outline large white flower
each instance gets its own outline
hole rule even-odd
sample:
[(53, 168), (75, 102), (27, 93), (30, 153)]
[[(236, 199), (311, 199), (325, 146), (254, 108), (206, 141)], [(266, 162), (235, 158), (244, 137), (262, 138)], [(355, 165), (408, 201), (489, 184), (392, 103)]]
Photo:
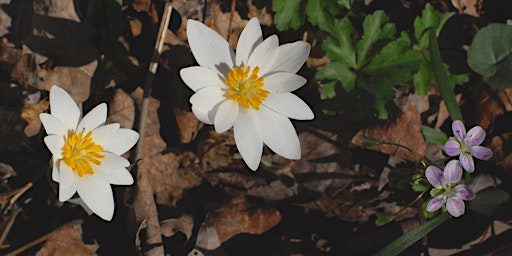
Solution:
[(180, 73), (182, 79), (195, 93), (190, 99), (192, 110), (198, 119), (207, 124), (214, 124), (216, 132), (221, 133), (234, 127), (234, 136), (239, 152), (248, 166), (254, 171), (258, 168), (262, 153), (263, 143), (279, 155), (291, 159), (299, 159), (301, 155), (298, 137), (289, 118), (304, 120), (314, 119), (314, 115), (310, 108), (298, 97), (291, 92), (306, 84), (305, 78), (295, 73), (301, 68), (309, 54), (310, 48), (308, 43), (300, 41), (279, 46), (278, 36), (273, 35), (263, 40), (262, 33), (258, 19), (252, 18), (242, 32), (238, 41), (236, 55), (226, 40), (213, 30), (201, 23), (194, 20), (188, 20), (187, 27), (188, 41), (194, 56), (199, 65), (182, 69)]
[(138, 133), (129, 129), (122, 129), (118, 123), (105, 125), (107, 114), (107, 107), (105, 103), (99, 104), (82, 119), (81, 112), (76, 104), (67, 92), (57, 86), (53, 86), (50, 91), (50, 106), (51, 114), (41, 113), (40, 118), (48, 135), (43, 139), (52, 154), (53, 169), (52, 174), (52, 179), (59, 183), (59, 201), (64, 202), (71, 198), (76, 192), (87, 206), (96, 214), (106, 220), (111, 220), (114, 212), (114, 204), (112, 190), (110, 184), (129, 185), (133, 183), (133, 178), (126, 168), (130, 164), (128, 160), (120, 156), (131, 148), (137, 141), (139, 137)]

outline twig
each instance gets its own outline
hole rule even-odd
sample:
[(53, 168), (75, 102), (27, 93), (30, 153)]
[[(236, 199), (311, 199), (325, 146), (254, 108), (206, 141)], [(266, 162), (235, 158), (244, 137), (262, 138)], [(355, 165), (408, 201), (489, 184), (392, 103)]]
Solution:
[(22, 253), (26, 250), (34, 246), (47, 240), (52, 235), (53, 231), (23, 246), (5, 255), (6, 256), (14, 256), (18, 255)]
[(142, 102), (141, 112), (139, 122), (139, 132), (141, 139), (139, 139), (136, 150), (136, 155), (135, 159), (137, 160), (141, 159), (143, 155), (144, 137), (146, 129), (146, 123), (149, 101), (151, 94), (154, 77), (158, 68), (158, 64), (161, 52), (162, 52), (167, 30), (170, 21), (172, 10), (172, 6), (170, 2), (166, 2), (157, 38), (155, 45), (155, 50), (153, 54), (149, 69), (144, 86), (144, 92)]
[[(164, 249), (162, 242), (161, 234), (158, 217), (158, 213), (154, 199), (154, 193), (151, 182), (149, 178), (148, 169), (144, 168), (139, 168), (137, 174), (137, 190), (133, 206), (135, 209), (136, 220), (146, 219), (148, 224), (146, 230), (147, 244), (153, 246), (150, 250), (143, 253), (149, 256), (164, 255)], [(137, 145), (135, 157), (136, 161), (143, 162), (148, 159), (143, 159), (144, 155), (144, 142), (146, 135), (146, 123), (148, 116), (148, 109), (150, 100), (153, 81), (158, 67), (159, 58), (162, 51), (167, 30), (170, 21), (172, 10), (172, 5), (168, 2), (166, 2), (164, 9), (156, 42), (154, 51), (144, 86), (144, 92), (141, 104), (141, 109), (139, 123), (139, 130), (140, 138)]]
[(233, 0), (231, 1), (230, 16), (228, 30), (227, 39), (228, 43), (230, 38), (231, 33), (232, 23), (235, 10), (236, 4), (236, 0)]
[(21, 211), (21, 207), (20, 207), (16, 204), (14, 204), (12, 208), (11, 214), (3, 232), (1, 236), (0, 237), (0, 245), (2, 245), (6, 238), (9, 233), (9, 232), (12, 227), (17, 216)]

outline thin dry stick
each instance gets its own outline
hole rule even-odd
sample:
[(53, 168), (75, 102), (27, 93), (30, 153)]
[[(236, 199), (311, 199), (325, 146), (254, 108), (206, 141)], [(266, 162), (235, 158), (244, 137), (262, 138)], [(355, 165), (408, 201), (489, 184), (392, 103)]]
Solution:
[(52, 234), (52, 232), (50, 232), (42, 237), (38, 238), (35, 240), (5, 255), (6, 256), (15, 256), (20, 254), (32, 247), (47, 240)]
[(3, 232), (1, 236), (0, 237), (0, 245), (2, 245), (10, 231), (14, 223), (17, 216), (21, 211), (22, 210), (21, 207), (17, 206), (17, 204), (14, 204), (12, 208), (11, 214)]
[(140, 117), (139, 122), (139, 130), (140, 138), (137, 145), (136, 151), (136, 155), (135, 159), (137, 160), (141, 159), (143, 155), (144, 137), (146, 128), (145, 122), (147, 118), (148, 112), (149, 99), (151, 95), (152, 88), (154, 77), (158, 68), (159, 58), (160, 60), (160, 55), (163, 49), (164, 41), (168, 29), (167, 29), (170, 21), (172, 10), (172, 5), (168, 2), (166, 2), (156, 42), (155, 46), (155, 50), (153, 54), (149, 69), (144, 86), (144, 92), (143, 97)]
[(231, 1), (230, 16), (228, 30), (227, 41), (229, 42), (230, 37), (231, 33), (232, 23), (235, 10), (236, 4), (236, 0), (233, 0)]
[[(137, 184), (139, 188), (135, 196), (134, 207), (143, 207), (144, 211), (143, 216), (136, 216), (137, 219), (146, 219), (148, 224), (146, 231), (147, 238), (147, 243), (155, 246), (150, 250), (144, 254), (150, 256), (164, 255), (164, 249), (162, 244), (161, 233), (158, 218), (158, 214), (154, 198), (154, 193), (151, 187), (151, 183), (149, 180), (147, 171), (140, 168), (137, 175)], [(140, 138), (137, 145), (135, 159), (138, 160), (142, 159), (144, 155), (144, 142), (146, 131), (146, 122), (148, 115), (148, 109), (153, 81), (155, 75), (158, 68), (158, 63), (163, 47), (164, 41), (171, 16), (172, 11), (172, 7), (170, 3), (166, 2), (155, 46), (155, 50), (153, 54), (144, 86), (144, 92), (141, 107), (141, 112), (139, 122), (139, 128)]]

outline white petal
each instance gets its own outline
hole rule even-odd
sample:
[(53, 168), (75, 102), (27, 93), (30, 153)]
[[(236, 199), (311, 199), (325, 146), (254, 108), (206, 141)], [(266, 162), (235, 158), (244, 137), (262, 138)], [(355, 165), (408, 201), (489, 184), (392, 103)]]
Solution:
[(86, 133), (93, 130), (101, 125), (105, 124), (105, 123), (107, 116), (107, 106), (105, 103), (101, 103), (90, 111), (84, 117), (80, 122), (76, 130), (78, 132), (82, 132), (84, 129)]
[(77, 189), (77, 188), (76, 184), (64, 184), (60, 183), (59, 186), (59, 201), (64, 202), (68, 200), (76, 193)]
[[(248, 61), (247, 62), (248, 66), (255, 67), (257, 66), (261, 68), (261, 66), (265, 64), (272, 56), (273, 50), (278, 47), (279, 41), (277, 35), (274, 34), (265, 39), (265, 40), (256, 47), (249, 57)], [(259, 73), (261, 75), (265, 73)]]
[(314, 118), (314, 114), (307, 104), (301, 99), (295, 95), (291, 93), (270, 93), (262, 104), (281, 114), (290, 118), (301, 120), (310, 120)]
[(236, 53), (236, 65), (241, 66), (247, 64), (247, 61), (251, 53), (255, 50), (256, 46), (262, 42), (263, 40), (260, 24), (257, 18), (252, 18), (247, 24), (240, 36), (237, 44)]
[(199, 90), (190, 98), (190, 102), (192, 105), (192, 109), (195, 115), (198, 109), (199, 114), (195, 116), (202, 121), (204, 120), (210, 122), (204, 122), (211, 124), (213, 123), (216, 111), (220, 104), (226, 99), (225, 95), (225, 91), (218, 87), (206, 87)]
[(44, 141), (46, 145), (51, 152), (53, 156), (52, 157), (56, 160), (61, 159), (62, 157), (62, 148), (64, 145), (64, 138), (60, 135), (49, 135), (44, 138)]
[(87, 206), (96, 214), (105, 220), (109, 221), (112, 219), (114, 211), (114, 203), (112, 190), (109, 184), (106, 182), (89, 175), (86, 175), (80, 179), (77, 185), (77, 191), (79, 195)]
[(218, 109), (215, 115), (215, 129), (217, 133), (222, 133), (230, 129), (234, 124), (238, 116), (239, 110), (239, 103), (233, 100), (227, 100), (220, 104)]
[(222, 77), (217, 73), (209, 68), (198, 66), (194, 66), (185, 68), (180, 70), (180, 75), (185, 84), (189, 87), (194, 91), (196, 91), (202, 88), (211, 86), (216, 87), (222, 87), (226, 85), (221, 81)]
[(65, 126), (64, 125), (60, 119), (53, 115), (52, 115), (45, 113), (41, 113), (39, 116), (42, 123), (45, 129), (47, 134), (53, 134), (66, 135), (67, 133), (67, 127)]
[[(91, 134), (94, 143), (100, 145), (105, 149), (105, 145), (108, 145), (109, 142), (114, 136), (119, 129), (121, 124), (117, 123), (112, 123), (110, 124), (104, 125), (97, 128), (92, 131), (92, 136)], [(104, 150), (107, 151), (111, 151), (109, 150)]]
[(271, 73), (279, 72), (283, 72), (296, 73), (303, 65), (309, 54), (310, 50), (310, 46), (308, 43), (301, 41), (297, 41), (297, 42), (285, 44), (273, 49), (271, 54), (271, 58), (264, 63), (260, 66), (261, 70), (261, 75), (264, 76)]
[(261, 139), (258, 135), (253, 124), (254, 115), (254, 111), (250, 110), (240, 109), (239, 117), (236, 121), (234, 125), (234, 136), (237, 147), (243, 159), (250, 169), (254, 171), (258, 168), (261, 159), (263, 147), (263, 143)]
[(97, 165), (92, 164), (93, 168), (93, 171), (96, 171), (96, 169), (106, 170), (113, 169), (118, 169), (126, 167), (130, 165), (129, 161), (126, 159), (118, 155), (112, 153), (106, 152), (100, 152), (99, 154), (106, 156), (100, 160), (101, 164)]
[(214, 116), (210, 111), (201, 109), (196, 106), (192, 105), (192, 111), (196, 117), (196, 118), (202, 122), (210, 125), (214, 123), (213, 118), (214, 120)]
[(264, 77), (264, 88), (272, 93), (277, 92), (279, 93), (284, 92), (291, 92), (303, 86), (308, 80), (299, 75), (285, 72), (277, 72)]
[(271, 110), (263, 105), (257, 112), (254, 122), (255, 128), (260, 137), (266, 145), (276, 153), (288, 159), (300, 159), (301, 155), (300, 142), (293, 126), (288, 118)]
[(59, 118), (68, 131), (68, 129), (75, 130), (77, 126), (79, 120), (81, 116), (81, 112), (77, 105), (68, 93), (64, 90), (57, 86), (52, 86), (50, 93), (50, 104), (51, 114)]
[(102, 146), (105, 151), (113, 153), (119, 155), (123, 154), (132, 148), (137, 142), (139, 138), (139, 134), (131, 129), (117, 129), (114, 134), (110, 137), (105, 137), (106, 133), (111, 131), (105, 131), (102, 135), (102, 129), (99, 133), (97, 138), (97, 131), (99, 129), (94, 130), (92, 135), (94, 142)]
[(60, 161), (59, 164), (60, 184), (75, 184), (75, 182), (78, 177), (78, 176), (64, 161)]
[(58, 166), (58, 162), (54, 160), (52, 171), (52, 180), (59, 183), (60, 181), (60, 176)]
[(187, 35), (189, 44), (196, 61), (202, 66), (215, 70), (219, 70), (220, 74), (226, 75), (233, 66), (235, 56), (227, 41), (216, 32), (205, 25), (197, 21), (189, 19), (187, 25)]
[(100, 170), (95, 173), (95, 176), (102, 180), (103, 180), (111, 184), (120, 185), (129, 185), (133, 184), (134, 181), (132, 176), (129, 171), (125, 168), (119, 168), (121, 169)]

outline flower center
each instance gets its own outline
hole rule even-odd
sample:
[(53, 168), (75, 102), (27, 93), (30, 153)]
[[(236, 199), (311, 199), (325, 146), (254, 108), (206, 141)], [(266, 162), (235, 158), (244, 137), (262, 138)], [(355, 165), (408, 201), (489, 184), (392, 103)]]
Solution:
[(240, 103), (243, 107), (247, 109), (251, 107), (258, 110), (260, 105), (265, 99), (270, 92), (261, 88), (264, 86), (263, 77), (258, 77), (259, 67), (255, 67), (252, 71), (250, 66), (245, 67), (236, 67), (230, 71), (225, 81), (225, 82), (230, 88), (227, 93), (227, 97), (231, 99)]
[(67, 137), (64, 137), (65, 143), (62, 149), (62, 153), (64, 162), (74, 171), (81, 177), (86, 174), (93, 174), (94, 172), (90, 164), (100, 165), (101, 163), (100, 159), (106, 157), (98, 153), (103, 151), (103, 147), (94, 143), (91, 137), (92, 133), (90, 130), (84, 137), (83, 132), (77, 134), (73, 131), (70, 130)]

